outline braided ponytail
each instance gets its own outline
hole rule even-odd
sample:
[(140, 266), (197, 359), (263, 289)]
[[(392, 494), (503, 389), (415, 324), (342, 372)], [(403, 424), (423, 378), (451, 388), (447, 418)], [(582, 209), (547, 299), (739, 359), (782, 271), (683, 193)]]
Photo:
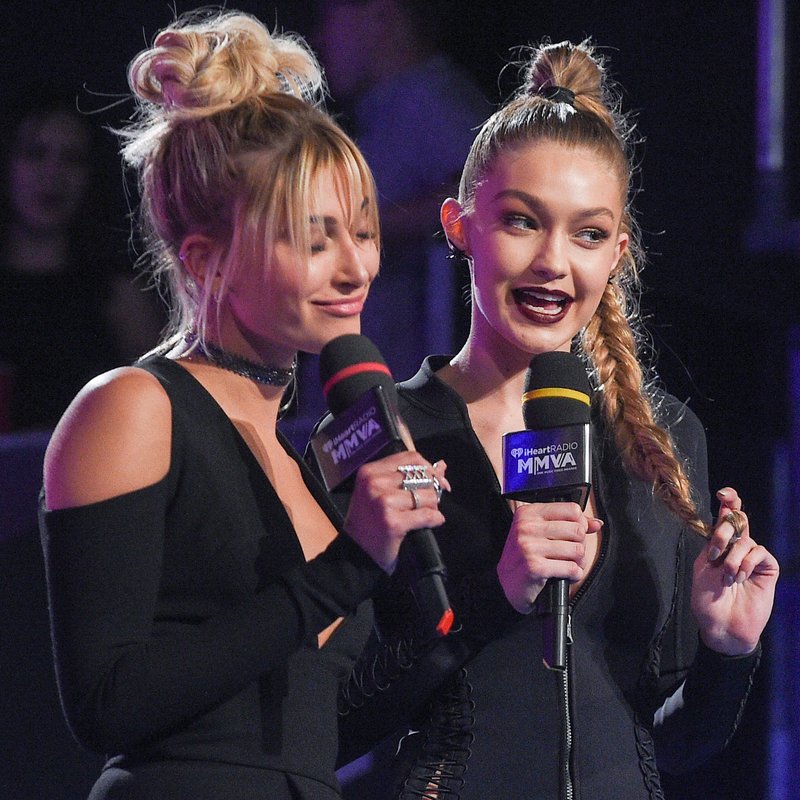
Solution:
[[(618, 175), (625, 199), (630, 195), (632, 171), (631, 141), (634, 127), (620, 109), (620, 101), (605, 71), (604, 64), (588, 42), (577, 44), (563, 42), (556, 44), (546, 43), (535, 50), (525, 69), (523, 84), (514, 97), (485, 123), (472, 145), (460, 182), (459, 201), (466, 214), (472, 210), (476, 188), (499, 152), (542, 139), (573, 147), (587, 147), (605, 159)], [(686, 474), (668, 432), (658, 425), (639, 354), (637, 328), (638, 265), (643, 259), (639, 232), (626, 201), (620, 228), (630, 239), (614, 271), (595, 314), (577, 340), (578, 349), (588, 362), (596, 382), (603, 388), (601, 399), (603, 416), (615, 434), (616, 443), (628, 468), (637, 476), (652, 483), (655, 493), (690, 527), (708, 536), (707, 527), (699, 517)]]
[(627, 316), (624, 292), (613, 281), (608, 284), (595, 314), (580, 336), (581, 349), (593, 367), (597, 383), (602, 386), (601, 407), (609, 429), (614, 431), (616, 444), (627, 466), (639, 477), (651, 481), (657, 494), (674, 513), (702, 535), (707, 535), (707, 527), (698, 514), (684, 469), (678, 459), (669, 434), (656, 423), (652, 404), (645, 389), (646, 381), (637, 353), (636, 336)]

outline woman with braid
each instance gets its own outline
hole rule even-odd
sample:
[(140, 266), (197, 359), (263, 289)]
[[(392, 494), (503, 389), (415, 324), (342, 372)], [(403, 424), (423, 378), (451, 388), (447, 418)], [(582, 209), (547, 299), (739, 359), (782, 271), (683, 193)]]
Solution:
[[(440, 217), (453, 251), (468, 262), (471, 278), (471, 331), (457, 355), (428, 357), (415, 377), (399, 385), (400, 409), (419, 451), (429, 459), (445, 459), (452, 489), (440, 502), (447, 523), (435, 531), (449, 573), (448, 589), (456, 617), (453, 633), (432, 643), (423, 637), (401, 582), (375, 602), (378, 630), (343, 695), (340, 709), (345, 761), (371, 746), (393, 726), (401, 732), (389, 748), (385, 798), (567, 798), (631, 800), (663, 798), (660, 771), (688, 771), (725, 746), (735, 729), (759, 659), (761, 635), (771, 611), (779, 566), (773, 556), (752, 539), (737, 491), (727, 487), (708, 497), (704, 430), (691, 410), (656, 387), (638, 359), (634, 290), (641, 253), (629, 206), (631, 182), (630, 126), (621, 114), (601, 62), (589, 44), (546, 44), (533, 53), (520, 91), (481, 127), (463, 170), (458, 199), (445, 200)], [(592, 384), (593, 484), (585, 510), (569, 502), (522, 503), (501, 496), (503, 433), (524, 429), (521, 396), (531, 357), (551, 351), (571, 351), (582, 359)], [(551, 577), (569, 581), (570, 622), (566, 670), (548, 670), (542, 663), (542, 621), (534, 606)]]

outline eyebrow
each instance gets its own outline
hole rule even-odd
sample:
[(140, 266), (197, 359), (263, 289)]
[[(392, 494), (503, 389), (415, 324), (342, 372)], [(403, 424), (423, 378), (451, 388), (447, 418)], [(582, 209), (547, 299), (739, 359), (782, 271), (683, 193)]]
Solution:
[[(326, 226), (334, 226), (339, 223), (336, 217), (328, 216), (321, 216), (312, 214), (308, 216), (310, 224), (323, 224)], [(362, 211), (369, 207), (369, 198), (365, 196), (360, 206), (359, 211)]]
[(334, 226), (338, 223), (337, 218), (331, 216), (327, 216), (309, 215), (309, 223), (313, 225), (318, 224), (323, 224), (326, 226)]
[[(513, 189), (503, 189), (494, 196), (493, 200), (497, 201), (501, 199), (510, 198), (518, 199), (534, 211), (540, 211), (545, 205), (540, 199), (521, 190)], [(598, 216), (607, 216), (614, 220), (616, 219), (614, 212), (608, 207), (600, 206), (600, 207), (584, 209), (579, 212), (577, 216), (580, 218), (588, 218)]]

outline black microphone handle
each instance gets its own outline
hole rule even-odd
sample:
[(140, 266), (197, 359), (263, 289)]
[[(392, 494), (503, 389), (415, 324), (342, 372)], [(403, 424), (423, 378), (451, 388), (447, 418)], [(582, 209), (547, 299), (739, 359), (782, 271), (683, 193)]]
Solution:
[(444, 583), (445, 568), (437, 542), (431, 528), (410, 530), (401, 544), (399, 557), (412, 572), (414, 577), (411, 583), (411, 588), (426, 628), (435, 631), (438, 636), (445, 636), (451, 628), (454, 616)]
[[(569, 632), (569, 580), (562, 578), (551, 578), (546, 583), (537, 601), (537, 612), (542, 618), (543, 644), (543, 660), (546, 667), (555, 670), (566, 670), (567, 647)], [(581, 509), (585, 509), (586, 501), (576, 498), (575, 492), (567, 492), (563, 496), (550, 498), (548, 502), (577, 502)]]
[(566, 670), (566, 659), (568, 638), (569, 616), (569, 583), (567, 579), (559, 578), (551, 578), (546, 582), (545, 586), (537, 599), (537, 612), (542, 618), (542, 628), (543, 660), (547, 668), (555, 670)]
[[(398, 568), (408, 571), (410, 587), (426, 628), (435, 631), (438, 636), (445, 636), (449, 632), (454, 620), (454, 616), (445, 585), (446, 568), (435, 535), (429, 527), (409, 531), (401, 544), (398, 557)], [(398, 440), (391, 449), (394, 453), (407, 451), (405, 445)]]
[[(547, 580), (536, 601), (536, 614), (542, 618), (543, 663), (550, 669), (557, 670), (566, 670), (567, 647), (569, 632), (569, 581), (564, 578), (552, 578)], [(575, 502), (584, 510), (586, 502), (581, 496), (581, 489), (577, 487), (571, 490), (562, 487), (563, 494), (543, 492), (544, 496), (537, 496), (533, 493), (527, 497), (517, 497), (527, 502)]]

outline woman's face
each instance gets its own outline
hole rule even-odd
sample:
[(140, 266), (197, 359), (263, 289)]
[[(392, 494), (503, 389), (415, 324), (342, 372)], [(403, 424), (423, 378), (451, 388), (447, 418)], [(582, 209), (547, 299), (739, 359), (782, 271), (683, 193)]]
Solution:
[(471, 344), (492, 350), (499, 359), (516, 364), (528, 364), (531, 355), (557, 350), (569, 350), (572, 338), (587, 324), (597, 308), (610, 275), (628, 243), (628, 235), (619, 230), (623, 211), (623, 187), (611, 165), (593, 150), (544, 140), (500, 153), (475, 190), (473, 209), (462, 218), (463, 246), (471, 260), (473, 302)]
[(9, 188), (11, 207), (17, 221), (30, 231), (41, 234), (64, 231), (73, 221), (79, 210), (89, 179), (89, 133), (81, 121), (64, 112), (54, 112), (42, 118), (32, 118), (20, 124), (11, 156), (9, 178)]
[(232, 281), (226, 301), (229, 311), (222, 341), (228, 343), (227, 330), (233, 329), (261, 358), (276, 364), (289, 363), (297, 351), (318, 353), (327, 342), (340, 334), (360, 332), (360, 317), (370, 286), (378, 271), (379, 257), (375, 230), (371, 229), (365, 207), (352, 219), (352, 228), (347, 227), (346, 200), (338, 191), (332, 170), (325, 170), (320, 174), (315, 193), (316, 201), (310, 213), (311, 229), (311, 253), (298, 253), (288, 240), (275, 240), (271, 262), (267, 266), (257, 265), (250, 269), (239, 269)]

